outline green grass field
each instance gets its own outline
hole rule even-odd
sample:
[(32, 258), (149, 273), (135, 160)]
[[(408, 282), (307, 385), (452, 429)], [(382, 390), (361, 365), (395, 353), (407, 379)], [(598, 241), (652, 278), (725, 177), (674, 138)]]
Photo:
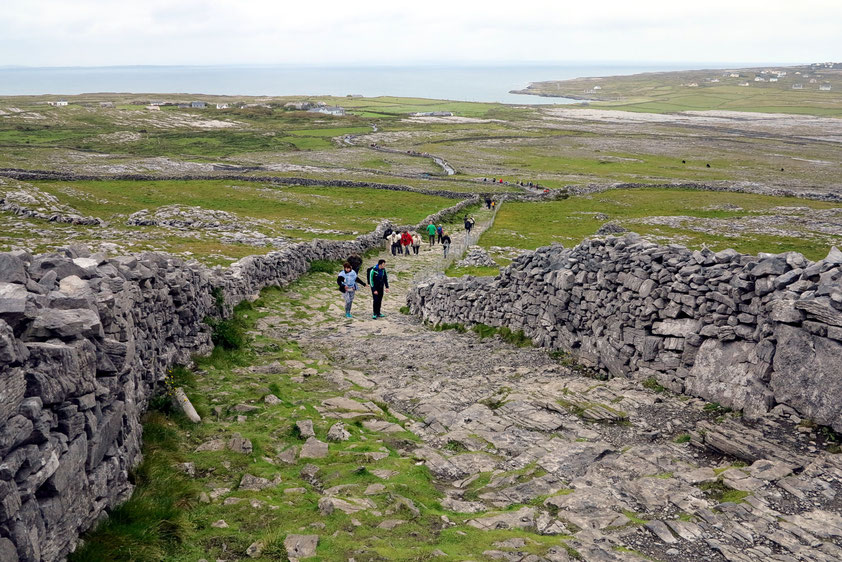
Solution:
[[(812, 211), (842, 208), (840, 205), (815, 201), (748, 194), (712, 192), (678, 189), (632, 189), (611, 191), (546, 203), (506, 203), (501, 206), (493, 227), (482, 236), (480, 243), (485, 247), (498, 246), (531, 249), (557, 242), (571, 246), (592, 235), (606, 222), (613, 222), (655, 240), (666, 242), (677, 242), (696, 248), (706, 246), (715, 250), (731, 248), (744, 253), (799, 251), (812, 260), (823, 258), (832, 244), (840, 244), (842, 232), (829, 236), (813, 230), (801, 218), (810, 218)], [(800, 208), (784, 212), (790, 217), (780, 227), (798, 235), (778, 236), (747, 229), (735, 234), (728, 232), (700, 232), (692, 229), (645, 223), (651, 217), (668, 217), (685, 216), (692, 219), (717, 219), (727, 223), (741, 219), (770, 217), (783, 212), (776, 207)]]

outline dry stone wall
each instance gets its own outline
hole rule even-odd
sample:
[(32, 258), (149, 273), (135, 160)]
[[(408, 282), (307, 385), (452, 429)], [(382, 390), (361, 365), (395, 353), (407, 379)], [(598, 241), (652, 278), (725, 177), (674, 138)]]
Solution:
[[(188, 363), (192, 355), (206, 353), (212, 348), (210, 332), (203, 319), (219, 314), (216, 297), (221, 289), (227, 312), (235, 304), (258, 293), (263, 287), (287, 284), (305, 273), (314, 259), (340, 259), (381, 245), (385, 222), (374, 231), (351, 241), (311, 241), (264, 255), (246, 257), (227, 269), (206, 267), (161, 254), (110, 258), (78, 248), (37, 256), (21, 251), (0, 254), (0, 561), (59, 561), (75, 546), (79, 534), (93, 525), (107, 510), (127, 499), (133, 490), (127, 472), (140, 461), (142, 429), (139, 420), (156, 388), (172, 365)], [(471, 198), (426, 218), (424, 225), (479, 202)]]
[(834, 248), (826, 259), (813, 263), (796, 253), (750, 256), (732, 251), (692, 251), (677, 245), (661, 246), (632, 235), (588, 240), (569, 250), (557, 245), (521, 255), (496, 278), (436, 278), (415, 287), (407, 298), (412, 312), (433, 323), (478, 323), (524, 331), (537, 345), (573, 352), (580, 362), (614, 376), (654, 378), (665, 387), (743, 411), (745, 418), (758, 418), (773, 408), (792, 408), (802, 416), (842, 432), (842, 288), (842, 252)]

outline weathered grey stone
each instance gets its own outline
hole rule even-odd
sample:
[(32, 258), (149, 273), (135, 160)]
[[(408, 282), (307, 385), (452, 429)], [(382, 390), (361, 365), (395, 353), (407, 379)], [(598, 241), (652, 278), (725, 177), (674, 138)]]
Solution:
[(306, 535), (290, 534), (285, 538), (284, 543), (289, 560), (297, 560), (303, 558), (309, 558), (316, 555), (316, 551), (319, 541), (319, 535)]
[(839, 376), (839, 365), (842, 365), (842, 343), (827, 338), (815, 336), (797, 328), (782, 323), (776, 329), (777, 350), (773, 361), (774, 369), (771, 375), (770, 384), (777, 402), (789, 405), (819, 424), (832, 426), (836, 431), (842, 431), (842, 402), (835, 398), (842, 392), (842, 380)]
[(300, 420), (302, 421), (297, 421), (295, 425), (298, 432), (301, 437), (306, 439), (311, 437), (315, 437), (315, 433), (313, 428), (313, 424), (312, 420)]
[(6, 538), (0, 537), (0, 560), (3, 560), (5, 562), (18, 562), (19, 560), (18, 554), (14, 544), (10, 540)]
[(41, 310), (28, 329), (25, 336), (30, 339), (54, 337), (69, 338), (80, 336), (94, 338), (103, 336), (103, 328), (98, 314), (91, 309), (79, 309), (63, 310), (47, 309)]
[(299, 454), (299, 458), (323, 458), (327, 456), (328, 452), (328, 444), (320, 441), (314, 437), (309, 437), (302, 447)]
[(709, 401), (719, 403), (730, 408), (744, 410), (748, 417), (756, 417), (766, 413), (772, 405), (772, 395), (765, 383), (772, 367), (755, 359), (754, 363), (749, 361), (756, 345), (745, 341), (724, 342), (708, 338), (702, 345), (696, 355), (694, 364), (685, 380), (685, 389), (687, 393), (704, 398)]
[(327, 437), (328, 441), (335, 441), (333, 442), (345, 441), (350, 438), (350, 434), (345, 428), (344, 424), (342, 422), (338, 422), (332, 426), (328, 432)]

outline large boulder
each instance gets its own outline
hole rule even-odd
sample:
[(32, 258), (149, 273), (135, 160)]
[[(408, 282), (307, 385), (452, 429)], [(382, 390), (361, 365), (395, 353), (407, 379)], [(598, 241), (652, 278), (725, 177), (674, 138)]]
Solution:
[(707, 339), (701, 346), (696, 356), (694, 364), (685, 381), (686, 392), (730, 408), (743, 410), (747, 418), (755, 418), (767, 412), (772, 404), (772, 396), (766, 384), (771, 366), (759, 358), (756, 351), (756, 344), (744, 341), (723, 342), (715, 339)]
[(823, 337), (811, 334), (805, 330), (785, 324), (781, 324), (776, 327), (777, 348), (773, 363), (773, 368), (770, 384), (777, 402), (786, 404), (794, 408), (817, 424), (832, 426), (835, 431), (842, 431), (842, 401), (838, 400), (842, 392), (842, 377), (840, 377), (840, 365), (842, 365), (842, 343)]

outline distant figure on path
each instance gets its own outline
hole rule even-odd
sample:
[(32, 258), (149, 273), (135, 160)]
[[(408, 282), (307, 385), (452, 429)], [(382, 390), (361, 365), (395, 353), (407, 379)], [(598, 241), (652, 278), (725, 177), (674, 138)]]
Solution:
[(443, 256), (446, 260), (451, 243), (451, 239), (450, 237), (447, 233), (443, 233), (442, 240), (441, 242), (443, 246)]
[(389, 236), (388, 240), (391, 246), (391, 252), (393, 256), (396, 256), (400, 248), (400, 235), (401, 234), (394, 232)]
[(389, 291), (389, 287), (388, 278), (386, 270), (386, 260), (380, 259), (377, 265), (369, 269), (368, 274), (369, 284), (372, 290), (373, 302), (373, 313), (372, 318), (375, 319), (385, 317), (381, 312), (381, 306), (384, 294)]
[(414, 254), (417, 255), (419, 254), (421, 243), (422, 245), (422, 237), (416, 232), (412, 232), (412, 249)]
[(444, 225), (438, 225), (436, 229), (437, 236), (437, 240), (440, 244), (442, 242), (443, 226)]
[(496, 201), (492, 201), (491, 205), (492, 211), (496, 206)]
[(427, 233), (429, 237), (429, 242), (431, 246), (435, 244), (436, 228), (435, 224), (431, 223), (427, 228)]
[(402, 248), (402, 252), (406, 255), (410, 255), (410, 247), (412, 244), (412, 236), (408, 231), (404, 231), (401, 236), (401, 240), (400, 240)]
[(485, 198), (485, 204), (486, 202), (487, 209), (491, 209), (491, 204), (492, 202), (490, 198), (488, 197)]
[(469, 235), (475, 222), (473, 218), (467, 215), (465, 215), (464, 220), (464, 226), (467, 233)]
[(357, 274), (353, 269), (351, 264), (346, 261), (343, 265), (343, 271), (338, 274), (337, 281), (339, 285), (339, 289), (343, 294), (345, 305), (345, 318), (352, 318), (351, 311), (352, 304), (356, 293), (357, 285)]

